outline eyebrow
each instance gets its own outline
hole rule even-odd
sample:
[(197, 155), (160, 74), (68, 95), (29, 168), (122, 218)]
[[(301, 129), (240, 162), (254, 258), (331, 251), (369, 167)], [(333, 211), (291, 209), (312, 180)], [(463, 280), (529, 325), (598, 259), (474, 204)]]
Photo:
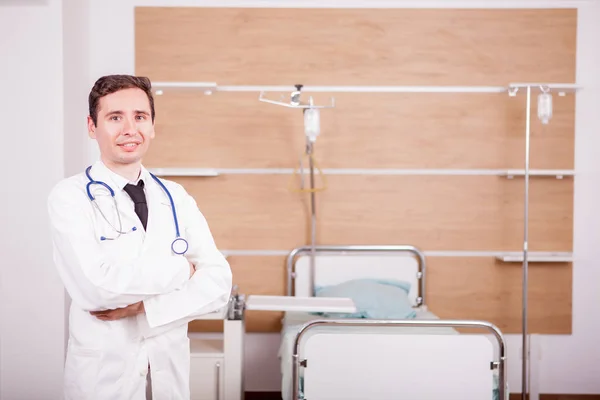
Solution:
[[(112, 110), (114, 111), (110, 111), (106, 114), (107, 118), (108, 116), (117, 115), (123, 115), (124, 113), (123, 111), (119, 110)], [(134, 110), (135, 115), (136, 114), (140, 114), (149, 115), (151, 114), (147, 111), (143, 110)]]
[(106, 114), (107, 118), (108, 116), (117, 115), (122, 115), (123, 113), (122, 111), (118, 110), (113, 110), (115, 111), (110, 111)]

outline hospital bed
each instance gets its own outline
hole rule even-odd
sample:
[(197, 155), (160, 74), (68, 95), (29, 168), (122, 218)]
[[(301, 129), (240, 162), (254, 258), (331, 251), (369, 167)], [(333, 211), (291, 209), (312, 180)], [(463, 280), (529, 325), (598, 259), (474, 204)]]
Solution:
[[(287, 258), (288, 294), (280, 298), (278, 306), (273, 306), (276, 296), (250, 296), (247, 303), (250, 309), (278, 309), (284, 311), (279, 352), (283, 400), (302, 399), (427, 399), (431, 398), (490, 399), (507, 398), (505, 345), (502, 333), (493, 325), (485, 321), (443, 320), (427, 309), (425, 292), (426, 264), (423, 252), (412, 246), (319, 246), (295, 248)], [(476, 328), (483, 332), (471, 333)], [(467, 334), (462, 328), (470, 328)]]

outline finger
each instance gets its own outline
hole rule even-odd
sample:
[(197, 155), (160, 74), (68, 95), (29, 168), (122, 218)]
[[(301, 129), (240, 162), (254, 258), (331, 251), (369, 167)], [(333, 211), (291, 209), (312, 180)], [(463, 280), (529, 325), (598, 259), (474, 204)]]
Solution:
[(95, 316), (98, 315), (104, 315), (116, 311), (114, 310), (102, 310), (98, 311), (91, 311), (90, 314)]
[(97, 312), (94, 316), (101, 320), (106, 321), (111, 321), (123, 318), (127, 316), (126, 310), (122, 309), (124, 310), (114, 310), (101, 312)]
[(110, 320), (116, 320), (122, 318), (123, 316), (121, 311), (114, 311), (116, 312), (112, 312), (108, 314), (107, 315), (107, 319)]
[(109, 318), (114, 314), (113, 312), (105, 311), (103, 312), (99, 312), (92, 315), (98, 318), (105, 318), (103, 319)]

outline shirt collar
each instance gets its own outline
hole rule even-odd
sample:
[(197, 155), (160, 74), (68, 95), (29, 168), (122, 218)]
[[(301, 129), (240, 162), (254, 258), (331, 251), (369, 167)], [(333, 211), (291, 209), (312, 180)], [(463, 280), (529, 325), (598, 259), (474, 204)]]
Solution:
[(131, 182), (126, 178), (114, 172), (107, 167), (101, 160), (96, 163), (96, 167), (102, 170), (103, 175), (107, 176), (114, 184), (119, 190), (123, 190), (127, 184), (132, 184), (136, 185), (140, 180), (144, 180), (146, 187), (148, 183), (149, 173), (146, 168), (142, 164), (140, 173), (138, 177), (135, 181)]

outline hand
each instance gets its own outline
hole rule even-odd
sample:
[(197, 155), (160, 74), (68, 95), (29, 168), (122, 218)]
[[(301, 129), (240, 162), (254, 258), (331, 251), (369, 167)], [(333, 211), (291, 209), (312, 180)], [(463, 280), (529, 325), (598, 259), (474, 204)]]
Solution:
[(189, 276), (190, 280), (196, 271), (196, 267), (195, 269), (194, 263), (193, 265), (190, 261), (189, 263), (190, 267), (190, 278)]
[(123, 308), (120, 308), (112, 310), (94, 311), (90, 312), (91, 315), (95, 316), (99, 319), (105, 321), (112, 321), (128, 317), (135, 316), (135, 315), (145, 313), (145, 310), (143, 302), (138, 302)]

